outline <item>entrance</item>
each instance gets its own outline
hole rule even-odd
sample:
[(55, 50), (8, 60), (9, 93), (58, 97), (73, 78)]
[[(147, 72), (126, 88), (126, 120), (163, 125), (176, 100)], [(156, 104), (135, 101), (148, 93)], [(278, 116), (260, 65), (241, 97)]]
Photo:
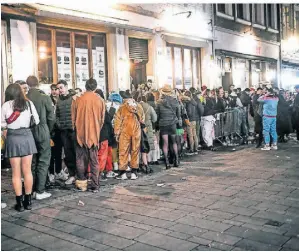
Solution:
[(136, 60), (131, 60), (130, 63), (130, 74), (132, 82), (131, 81), (132, 87), (130, 88), (134, 87), (135, 91), (137, 89), (139, 84), (141, 84), (146, 83), (147, 79), (146, 71), (146, 67), (147, 61), (138, 62), (138, 60), (136, 63)]

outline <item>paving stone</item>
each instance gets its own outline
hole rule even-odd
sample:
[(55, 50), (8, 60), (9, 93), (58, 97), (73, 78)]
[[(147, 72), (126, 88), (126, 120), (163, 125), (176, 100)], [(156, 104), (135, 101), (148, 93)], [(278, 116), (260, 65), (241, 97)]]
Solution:
[(223, 223), (228, 224), (234, 226), (241, 226), (245, 223), (243, 222), (233, 220), (224, 220)]
[(217, 217), (221, 217), (225, 219), (230, 219), (236, 216), (236, 214), (227, 213), (222, 211), (216, 210), (209, 210), (205, 212), (204, 213), (204, 214), (209, 215), (215, 216)]
[(284, 214), (275, 213), (267, 211), (260, 211), (258, 212), (252, 216), (254, 217), (263, 218), (268, 220), (272, 220), (282, 222), (282, 223), (287, 222), (288, 219), (293, 219), (293, 217), (292, 216), (282, 215)]
[(278, 246), (282, 246), (289, 238), (284, 236), (258, 230), (253, 230), (248, 228), (242, 227), (237, 227), (235, 226), (225, 231), (225, 233), (241, 237), (260, 242), (263, 242), (267, 244), (270, 244)]
[(85, 239), (88, 239), (102, 244), (113, 247), (119, 249), (123, 249), (133, 244), (135, 242), (134, 241), (123, 238), (113, 235), (105, 233), (90, 229), (86, 228), (83, 228), (79, 230), (72, 233), (73, 235), (81, 237)]
[(173, 231), (170, 232), (166, 235), (173, 237), (185, 240), (189, 239), (191, 236), (191, 235), (184, 233)]
[(233, 245), (242, 239), (239, 237), (230, 235), (223, 233), (209, 231), (205, 233), (200, 236), (206, 239), (216, 241), (225, 244), (229, 245)]
[(199, 246), (192, 250), (195, 251), (217, 251), (217, 249), (206, 246), (201, 245)]
[(207, 232), (207, 230), (200, 228), (184, 224), (177, 224), (168, 228), (170, 230), (179, 232), (195, 236), (200, 236), (205, 232)]
[(288, 248), (289, 249), (298, 251), (299, 249), (299, 239), (297, 238), (292, 238), (282, 246), (285, 248)]
[(188, 240), (195, 243), (208, 246), (209, 245), (212, 243), (212, 240), (208, 240), (201, 237), (199, 237), (193, 236), (188, 239)]
[(170, 230), (157, 227), (155, 227), (149, 231), (154, 232), (167, 235), (167, 234), (171, 232)]
[(197, 244), (187, 241), (183, 241), (183, 240), (168, 236), (161, 234), (150, 232), (147, 233), (135, 239), (135, 240), (140, 242), (167, 250), (174, 250), (178, 251), (183, 250), (190, 250), (194, 249), (197, 245)]
[(161, 248), (156, 247), (145, 244), (144, 243), (136, 242), (136, 243), (124, 249), (126, 251), (161, 251)]
[(210, 245), (211, 247), (211, 248), (215, 249), (213, 248), (218, 249), (224, 251), (229, 251), (233, 249), (234, 247), (229, 245), (213, 241)]
[[(9, 251), (7, 250), (16, 251), (21, 251), (26, 249), (27, 248), (31, 248), (33, 247), (27, 244), (14, 239), (8, 238), (5, 239), (7, 240), (1, 241), (1, 250), (4, 251)], [(34, 250), (36, 249), (34, 246)]]
[(240, 241), (236, 244), (237, 247), (242, 249), (245, 250), (249, 250), (258, 251), (256, 250), (263, 251), (276, 251), (280, 249), (280, 247), (278, 246), (274, 246), (272, 245), (259, 242), (247, 239), (244, 239)]
[(243, 222), (245, 223), (259, 225), (263, 225), (268, 222), (268, 219), (263, 218), (251, 217), (246, 216), (242, 215), (239, 215), (235, 217), (230, 220)]
[(209, 230), (222, 232), (231, 227), (231, 225), (225, 224), (222, 223), (209, 220), (206, 220), (190, 216), (186, 216), (188, 217), (184, 217), (178, 220), (177, 221), (177, 222), (190, 225), (190, 226), (194, 226)]
[(167, 228), (174, 225), (176, 223), (174, 222), (168, 221), (154, 218), (148, 217), (141, 222), (141, 223), (154, 226), (163, 228)]

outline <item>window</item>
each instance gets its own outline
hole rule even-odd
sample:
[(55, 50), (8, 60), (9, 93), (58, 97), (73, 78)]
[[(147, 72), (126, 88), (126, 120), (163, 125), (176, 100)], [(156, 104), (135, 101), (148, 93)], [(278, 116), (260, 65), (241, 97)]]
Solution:
[(182, 69), (182, 55), (181, 48), (177, 47), (174, 47), (174, 54), (175, 72), (175, 87), (181, 89), (183, 89), (183, 80), (182, 78), (183, 74)]
[(265, 25), (265, 5), (263, 4), (253, 4), (253, 22), (256, 24), (263, 26)]
[(176, 45), (170, 45), (170, 43), (167, 47), (166, 62), (167, 66), (164, 68), (166, 72), (167, 79), (167, 83), (179, 89), (188, 89), (192, 87), (197, 88), (199, 83), (199, 72), (200, 74), (199, 68), (200, 64), (199, 59), (199, 50), (194, 48)]
[(274, 4), (267, 4), (267, 16), (268, 24), (268, 28), (277, 30), (277, 6)]
[(245, 21), (250, 21), (250, 5), (248, 4), (236, 4), (236, 15), (238, 19), (247, 20)]
[(77, 88), (85, 89), (85, 84), (86, 82), (89, 78), (89, 68), (88, 47), (88, 41), (87, 35), (83, 35), (75, 34), (75, 54), (76, 62), (75, 67)]
[(47, 29), (40, 29), (38, 33), (37, 34), (37, 41), (38, 63), (38, 72), (39, 82), (43, 84), (52, 84), (53, 82), (53, 74), (52, 53), (52, 37), (51, 30)]
[(56, 35), (56, 46), (57, 54), (58, 74), (58, 80), (63, 79), (68, 83), (68, 88), (72, 88), (72, 68), (71, 64), (72, 60), (71, 54), (70, 35), (70, 33), (64, 32), (57, 32)]
[[(57, 83), (58, 80), (62, 79), (66, 81), (69, 89), (78, 87), (84, 90), (86, 81), (92, 76), (96, 79), (98, 86), (105, 94), (107, 85), (106, 70), (106, 52), (105, 48), (106, 44), (106, 35), (101, 33), (77, 32), (70, 30), (48, 28), (48, 27), (37, 27), (37, 49), (38, 53), (37, 57), (38, 61), (39, 81), (43, 84), (48, 84)], [(48, 85), (44, 85), (44, 90), (49, 90)]]
[(216, 5), (217, 9), (217, 15), (223, 17), (227, 16), (231, 16), (232, 18), (233, 12), (232, 4), (218, 4)]
[(185, 89), (189, 89), (192, 85), (192, 76), (191, 59), (191, 50), (189, 49), (184, 49), (184, 87)]

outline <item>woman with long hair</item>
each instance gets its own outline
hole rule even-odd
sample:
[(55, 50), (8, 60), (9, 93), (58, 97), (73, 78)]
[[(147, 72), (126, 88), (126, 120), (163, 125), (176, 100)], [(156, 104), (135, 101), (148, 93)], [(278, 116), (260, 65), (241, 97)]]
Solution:
[[(9, 158), (12, 169), (12, 181), (16, 197), (16, 204), (15, 209), (18, 211), (24, 211), (24, 208), (31, 211), (31, 198), (33, 179), (31, 169), (32, 155), (37, 153), (35, 142), (30, 127), (30, 121), (34, 118), (35, 124), (39, 124), (39, 117), (33, 103), (26, 98), (19, 84), (10, 84), (5, 91), (5, 102), (2, 107), (1, 124), (2, 129), (6, 135), (5, 152), (5, 157)], [(25, 190), (25, 197), (23, 200), (22, 188), (21, 173), (23, 173)]]
[(177, 124), (182, 125), (181, 113), (178, 101), (173, 96), (173, 90), (169, 85), (165, 85), (161, 90), (161, 99), (157, 103), (157, 107), (156, 111), (157, 113), (160, 131), (161, 136), (163, 141), (163, 150), (165, 161), (166, 169), (170, 169), (168, 157), (168, 142), (170, 137), (175, 157), (174, 158), (174, 167), (179, 167), (179, 161), (178, 148), (176, 140), (176, 136)]

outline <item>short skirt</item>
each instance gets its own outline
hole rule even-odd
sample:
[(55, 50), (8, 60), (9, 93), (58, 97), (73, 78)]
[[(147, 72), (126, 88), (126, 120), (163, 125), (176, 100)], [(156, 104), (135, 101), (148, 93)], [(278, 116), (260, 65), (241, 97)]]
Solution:
[(19, 129), (8, 129), (5, 144), (5, 157), (8, 158), (17, 157), (21, 157), (31, 155), (37, 153), (36, 145), (35, 142), (31, 129), (27, 128), (21, 128)]
[(162, 126), (160, 126), (160, 134), (163, 135), (176, 135), (176, 130), (177, 128), (175, 123), (174, 125)]

